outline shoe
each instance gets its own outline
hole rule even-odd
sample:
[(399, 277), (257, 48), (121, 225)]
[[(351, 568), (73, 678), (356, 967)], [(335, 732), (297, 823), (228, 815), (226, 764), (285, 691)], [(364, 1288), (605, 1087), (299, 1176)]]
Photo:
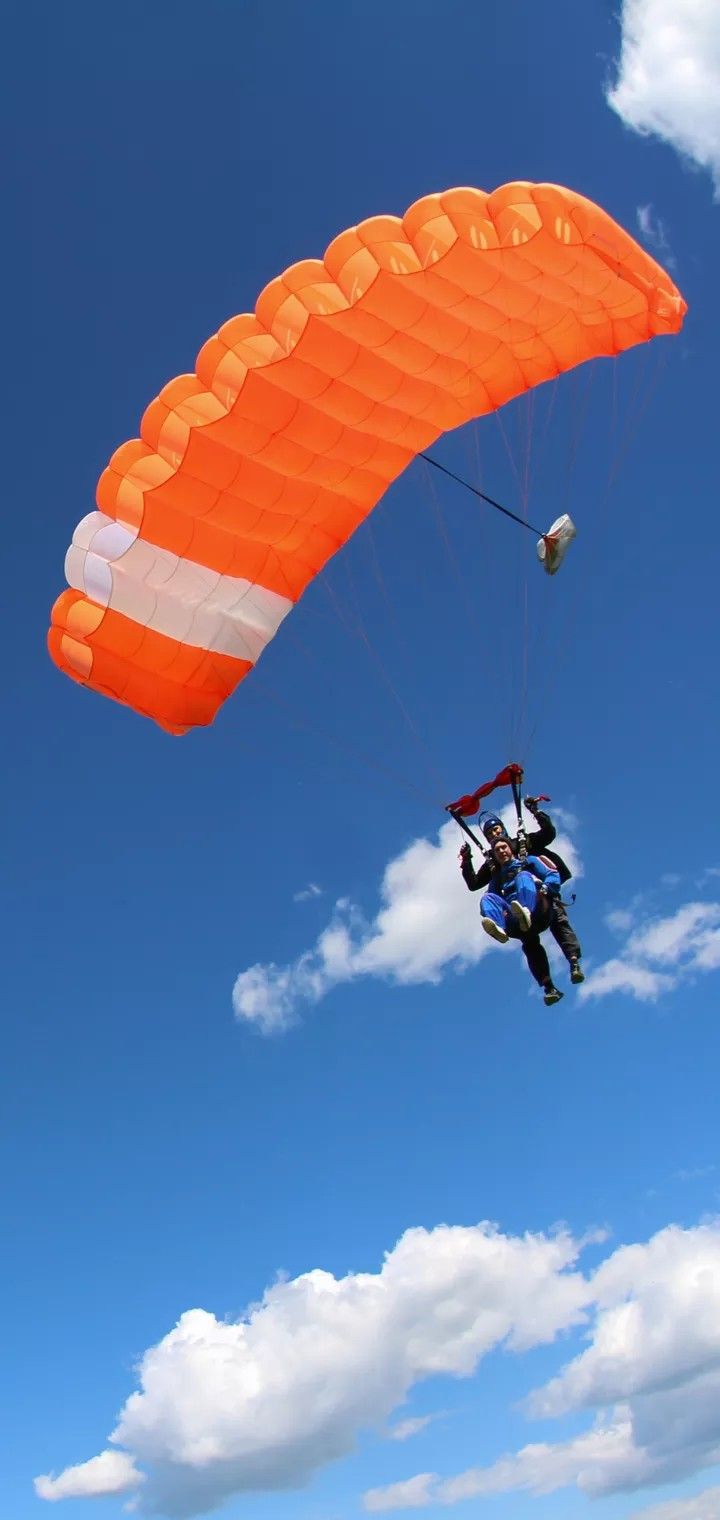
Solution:
[(547, 1007), (555, 1004), (563, 998), (564, 994), (552, 984), (551, 984), (544, 989), (544, 1002)]
[(510, 909), (520, 929), (521, 933), (527, 932), (530, 928), (531, 924), (531, 915), (529, 910), (517, 900), (513, 900), (510, 904)]
[(509, 937), (506, 931), (491, 918), (483, 916), (481, 919), (482, 926), (486, 933), (500, 943), (504, 944), (507, 943)]
[(578, 959), (570, 962), (570, 980), (573, 985), (578, 985), (585, 981), (585, 974)]

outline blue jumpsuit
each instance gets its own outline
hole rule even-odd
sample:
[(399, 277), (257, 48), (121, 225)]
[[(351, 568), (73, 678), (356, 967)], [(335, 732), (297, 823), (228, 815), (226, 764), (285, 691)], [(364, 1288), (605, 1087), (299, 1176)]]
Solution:
[(559, 872), (549, 867), (537, 857), (529, 855), (523, 864), (515, 858), (503, 866), (495, 865), (489, 884), (489, 890), (482, 896), (480, 906), (482, 916), (490, 919), (507, 932), (515, 924), (509, 905), (515, 899), (527, 908), (533, 919), (538, 903), (538, 890), (541, 885), (552, 895), (558, 893), (561, 885)]

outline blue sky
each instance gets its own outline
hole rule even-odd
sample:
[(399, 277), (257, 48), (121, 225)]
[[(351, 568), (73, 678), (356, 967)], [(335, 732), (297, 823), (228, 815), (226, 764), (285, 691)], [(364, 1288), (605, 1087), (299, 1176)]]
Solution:
[[(702, 105), (718, 39), (694, 2), (674, 43), (695, 59), (695, 85), (662, 93), (664, 0), (629, 5), (659, 88), (644, 97), (629, 53), (617, 111), (607, 101), (623, 42), (617, 8), (596, 0), (494, 6), (434, 0), (242, 4), (11, 6), (2, 130), (11, 150), (3, 253), (7, 308), (5, 839), (2, 1092), (5, 1343), (3, 1511), (18, 1520), (48, 1513), (32, 1482), (103, 1453), (148, 1349), (157, 1346), (155, 1392), (126, 1416), (125, 1447), (155, 1479), (116, 1497), (67, 1497), (58, 1510), (70, 1520), (120, 1514), (127, 1500), (177, 1514), (183, 1493), (197, 1514), (225, 1493), (228, 1517), (354, 1520), (366, 1494), (434, 1472), (440, 1483), (478, 1467), (496, 1474), (463, 1508), (491, 1519), (597, 1514), (623, 1520), (672, 1501), (662, 1520), (717, 1520), (717, 1493), (691, 1510), (685, 1499), (720, 1482), (720, 1427), (696, 1434), (720, 1353), (717, 1073), (720, 886), (714, 779), (717, 769), (717, 380), (720, 124)], [(453, 184), (492, 188), (514, 178), (559, 181), (593, 198), (667, 261), (690, 306), (682, 335), (577, 374), (438, 445), (438, 457), (536, 521), (572, 509), (579, 536), (558, 579), (541, 577), (530, 538), (416, 464), (304, 599), (213, 729), (178, 740), (61, 678), (45, 654), (45, 632), (74, 524), (91, 507), (98, 473), (166, 379), (189, 368), (203, 340), (291, 261), (320, 254), (339, 229)], [(575, 917), (590, 974), (585, 994), (546, 1011), (512, 952), (486, 950), (441, 806), (518, 754), (526, 761), (528, 788), (550, 793), (580, 870)], [(284, 986), (287, 1027), (266, 1038), (232, 989), (251, 967), (262, 988)], [(241, 1378), (251, 1362), (265, 1401), (238, 1458), (242, 1397), (219, 1390), (211, 1340)], [(586, 1351), (583, 1365), (533, 1420), (518, 1405)], [(672, 1386), (696, 1445), (669, 1455)], [(536, 1440), (552, 1448), (545, 1477), (531, 1481), (517, 1453)], [(556, 1449), (599, 1429), (614, 1445), (609, 1458)], [(190, 1468), (185, 1437), (210, 1429), (217, 1449)], [(234, 1326), (278, 1279), (244, 1349)], [(191, 1322), (176, 1364), (166, 1336), (193, 1309), (216, 1319)], [(438, 1416), (407, 1440), (386, 1439), (393, 1422)], [(580, 1466), (597, 1461), (599, 1499), (574, 1486)], [(261, 1445), (283, 1491), (250, 1477)], [(311, 1418), (318, 1386), (334, 1389), (328, 1422)], [(456, 1501), (436, 1484), (414, 1489), (426, 1506)], [(497, 1334), (477, 1328), (493, 1292), (499, 1301)], [(312, 1269), (334, 1275), (331, 1319)], [(581, 1251), (551, 1235), (560, 1219), (574, 1242), (603, 1228)], [(602, 1383), (598, 1349), (612, 1339), (617, 1355)], [(697, 1363), (678, 1371), (692, 1334)]]

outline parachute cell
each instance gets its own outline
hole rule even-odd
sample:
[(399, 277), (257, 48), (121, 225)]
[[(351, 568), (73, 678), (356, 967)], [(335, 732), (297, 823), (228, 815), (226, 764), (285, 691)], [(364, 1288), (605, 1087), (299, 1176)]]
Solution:
[(173, 733), (208, 723), (257, 659), (309, 582), (358, 527), (406, 465), (445, 431), (496, 409), (533, 386), (596, 356), (614, 354), (681, 327), (686, 304), (666, 272), (596, 205), (563, 187), (519, 182), (495, 190), (457, 189), (420, 199), (401, 219), (381, 215), (339, 235), (322, 259), (297, 263), (264, 289), (253, 314), (234, 317), (202, 347), (194, 373), (171, 381), (141, 419), (141, 437), (120, 446), (98, 483), (96, 510), (79, 523), (65, 564), (69, 588), (54, 605), (49, 641), (51, 657), (70, 677), (143, 713)]

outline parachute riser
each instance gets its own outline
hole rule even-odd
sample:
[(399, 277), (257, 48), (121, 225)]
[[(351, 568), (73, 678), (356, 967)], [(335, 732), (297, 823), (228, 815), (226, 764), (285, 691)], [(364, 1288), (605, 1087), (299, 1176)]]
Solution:
[(511, 783), (511, 788), (517, 816), (517, 842), (518, 846), (517, 853), (518, 859), (522, 862), (526, 861), (528, 853), (526, 832), (523, 818), (520, 790), (520, 782), (514, 777)]
[(446, 810), (458, 825), (475, 845), (484, 852), (486, 847), (465, 821), (463, 817), (448, 806)]

